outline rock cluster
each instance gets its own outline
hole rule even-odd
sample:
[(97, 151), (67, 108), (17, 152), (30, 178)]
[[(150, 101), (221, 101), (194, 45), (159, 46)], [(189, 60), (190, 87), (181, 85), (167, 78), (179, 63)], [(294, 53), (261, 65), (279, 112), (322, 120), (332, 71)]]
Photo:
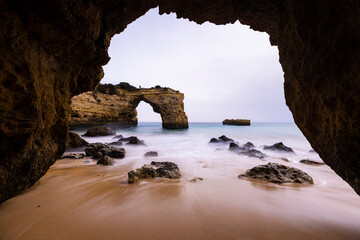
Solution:
[(221, 123), (224, 125), (234, 125), (245, 126), (250, 125), (250, 120), (246, 119), (226, 119)]
[(265, 154), (258, 150), (254, 149), (255, 147), (254, 143), (248, 142), (240, 147), (236, 142), (231, 142), (229, 146), (229, 150), (232, 151), (233, 151), (241, 155), (245, 155), (249, 157), (252, 157), (262, 159), (266, 157), (266, 154)]
[(246, 173), (238, 176), (240, 178), (246, 177), (263, 180), (269, 182), (281, 184), (284, 183), (293, 183), (314, 184), (313, 179), (306, 173), (299, 169), (290, 167), (283, 165), (275, 163), (269, 162), (269, 164), (256, 166), (246, 171)]
[(136, 126), (138, 121), (136, 108), (141, 101), (149, 103), (155, 112), (160, 113), (163, 127), (169, 129), (179, 129), (188, 128), (188, 120), (184, 110), (184, 102), (183, 104), (184, 95), (178, 91), (168, 88), (136, 88), (127, 83), (121, 83), (118, 85), (104, 84), (99, 84), (95, 90), (83, 93), (72, 98), (70, 120), (70, 125), (82, 125), (108, 123), (110, 122), (125, 126)]
[(234, 140), (225, 136), (226, 135), (223, 135), (217, 138), (211, 138), (210, 143), (223, 143), (234, 142)]
[(128, 183), (134, 183), (142, 179), (159, 177), (163, 177), (173, 179), (177, 179), (181, 178), (181, 175), (178, 167), (175, 163), (169, 162), (154, 162), (154, 161), (149, 164), (147, 164), (142, 167), (132, 171), (128, 172)]

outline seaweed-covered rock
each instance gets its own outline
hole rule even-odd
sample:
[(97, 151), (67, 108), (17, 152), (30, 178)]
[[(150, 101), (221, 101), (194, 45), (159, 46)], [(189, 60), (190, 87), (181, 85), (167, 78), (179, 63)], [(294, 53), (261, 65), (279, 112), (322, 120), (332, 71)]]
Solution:
[(105, 136), (114, 135), (117, 133), (114, 130), (108, 127), (102, 126), (97, 126), (95, 127), (91, 127), (83, 136), (93, 137), (100, 136)]
[(155, 151), (151, 151), (147, 152), (143, 155), (146, 157), (157, 157), (158, 155), (159, 154)]
[(111, 147), (101, 143), (92, 143), (94, 144), (89, 144), (85, 149), (86, 156), (92, 156), (94, 159), (101, 158), (101, 157), (106, 155), (115, 158), (124, 158), (125, 156), (125, 150), (126, 149), (122, 148)]
[(240, 178), (246, 177), (263, 180), (269, 182), (281, 184), (284, 183), (291, 183), (314, 184), (312, 177), (306, 173), (299, 169), (275, 163), (270, 162), (269, 164), (256, 166), (246, 171), (246, 173), (238, 176)]
[(132, 171), (128, 172), (128, 183), (134, 183), (142, 179), (160, 177), (164, 177), (172, 179), (179, 179), (181, 176), (178, 166), (174, 163), (170, 162), (154, 162), (154, 161), (150, 163), (152, 164), (147, 164), (142, 167)]
[(282, 142), (277, 142), (279, 143), (276, 143), (272, 145), (268, 146), (264, 146), (263, 150), (268, 150), (279, 151), (290, 152), (294, 153), (294, 151), (289, 147), (285, 146)]
[(114, 159), (106, 155), (102, 157), (97, 161), (98, 166), (99, 165), (105, 165), (110, 166), (114, 164), (115, 163)]
[(85, 146), (89, 144), (86, 140), (82, 139), (79, 134), (71, 132), (68, 133), (67, 146), (68, 148), (72, 148)]
[(65, 158), (76, 159), (81, 159), (85, 157), (85, 154), (81, 153), (64, 153), (61, 157), (61, 159)]
[(303, 159), (298, 162), (309, 165), (323, 165), (326, 163), (315, 161), (316, 160), (307, 159)]

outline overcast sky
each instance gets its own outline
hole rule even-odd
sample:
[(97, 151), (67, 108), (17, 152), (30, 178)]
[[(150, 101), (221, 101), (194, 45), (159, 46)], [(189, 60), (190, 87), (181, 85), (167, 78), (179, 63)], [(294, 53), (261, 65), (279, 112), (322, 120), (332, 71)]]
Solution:
[[(157, 85), (166, 86), (180, 91), (185, 94), (185, 110), (190, 122), (219, 122), (226, 118), (243, 118), (250, 119), (254, 122), (293, 122), (291, 113), (285, 103), (283, 87), (283, 73), (279, 62), (278, 49), (270, 45), (268, 34), (256, 32), (237, 22), (231, 25), (219, 26), (209, 23), (199, 25), (184, 19), (176, 19), (175, 14), (165, 15), (158, 15), (158, 9), (152, 9), (145, 15), (129, 25), (124, 32), (112, 38), (109, 53), (111, 60), (104, 68), (105, 76), (101, 82), (116, 84), (123, 81), (135, 86), (150, 87)], [(141, 103), (137, 109), (139, 121), (161, 121), (160, 116), (152, 111), (151, 106), (145, 103)]]

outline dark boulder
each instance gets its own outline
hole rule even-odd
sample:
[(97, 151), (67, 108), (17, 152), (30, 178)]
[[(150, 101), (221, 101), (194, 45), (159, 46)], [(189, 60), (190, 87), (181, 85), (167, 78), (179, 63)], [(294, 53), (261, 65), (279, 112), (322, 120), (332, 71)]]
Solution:
[(238, 176), (240, 178), (246, 177), (263, 180), (269, 182), (281, 184), (284, 183), (297, 183), (310, 184), (314, 184), (313, 179), (306, 173), (299, 169), (275, 163), (270, 162), (269, 164), (256, 166), (246, 171), (246, 173)]
[(124, 158), (125, 156), (125, 152), (124, 148), (121, 148), (111, 147), (101, 143), (95, 143), (93, 144), (89, 144), (87, 148), (85, 148), (86, 157), (87, 156), (91, 156), (95, 159), (100, 158), (104, 156), (109, 156), (115, 158)]
[(159, 177), (163, 177), (173, 179), (179, 179), (181, 176), (178, 166), (174, 163), (170, 162), (154, 162), (154, 161), (150, 163), (152, 164), (147, 164), (142, 167), (132, 171), (128, 172), (128, 183), (134, 183), (142, 179)]
[(245, 156), (252, 157), (262, 159), (266, 157), (267, 157), (267, 155), (258, 150), (253, 149), (249, 149), (251, 150), (239, 151), (238, 154), (243, 155), (247, 155)]
[(326, 163), (316, 161), (309, 159), (303, 159), (298, 162), (309, 165), (323, 165)]
[(158, 155), (159, 154), (155, 151), (151, 151), (147, 152), (143, 155), (146, 157), (157, 157)]
[(276, 143), (272, 145), (268, 146), (264, 146), (263, 150), (270, 150), (279, 151), (290, 152), (294, 153), (294, 151), (289, 147), (285, 146), (282, 142), (277, 142), (279, 143)]
[(145, 145), (144, 141), (139, 139), (135, 136), (131, 136), (131, 137), (124, 138), (120, 138), (119, 141), (120, 142), (127, 142), (127, 144), (132, 145)]
[(76, 159), (81, 159), (85, 157), (85, 154), (81, 153), (64, 153), (61, 157), (61, 159), (65, 158)]
[(123, 138), (123, 135), (120, 134), (115, 136), (114, 135), (113, 139), (119, 139)]
[(85, 146), (89, 144), (86, 140), (82, 139), (79, 134), (71, 132), (68, 133), (67, 146), (68, 148), (72, 148), (81, 147)]
[(256, 147), (255, 146), (253, 143), (249, 142), (246, 143), (242, 146), (245, 148), (251, 149)]
[(83, 136), (93, 137), (100, 136), (105, 136), (114, 135), (117, 133), (114, 130), (108, 127), (102, 126), (97, 126), (95, 127), (91, 127)]
[(115, 163), (114, 159), (106, 155), (102, 157), (97, 161), (98, 166), (99, 165), (106, 165), (110, 166), (114, 164)]
[(210, 143), (216, 143), (220, 142), (225, 143), (230, 142), (234, 142), (234, 140), (230, 138), (226, 137), (228, 136), (223, 135), (217, 138), (218, 139), (214, 138), (211, 138)]

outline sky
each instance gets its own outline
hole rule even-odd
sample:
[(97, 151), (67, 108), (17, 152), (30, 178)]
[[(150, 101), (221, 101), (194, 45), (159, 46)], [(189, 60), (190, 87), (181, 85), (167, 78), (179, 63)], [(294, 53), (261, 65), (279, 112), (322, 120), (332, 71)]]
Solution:
[[(120, 82), (127, 82), (137, 87), (152, 87), (156, 85), (169, 87), (184, 93), (185, 97), (184, 103), (185, 111), (190, 122), (220, 122), (227, 118), (242, 118), (249, 119), (253, 122), (293, 122), (292, 115), (285, 103), (283, 84), (284, 80), (283, 73), (279, 60), (277, 47), (270, 45), (268, 34), (252, 31), (248, 26), (238, 23), (218, 26), (210, 23), (197, 24), (186, 19), (177, 19), (175, 14), (165, 15), (158, 15), (158, 9), (152, 9), (143, 16), (127, 26), (124, 32), (113, 37), (109, 49), (110, 61), (104, 68), (105, 76), (101, 82), (116, 84)], [(137, 108), (139, 122), (161, 121), (160, 115), (153, 112), (151, 106), (141, 102)]]

